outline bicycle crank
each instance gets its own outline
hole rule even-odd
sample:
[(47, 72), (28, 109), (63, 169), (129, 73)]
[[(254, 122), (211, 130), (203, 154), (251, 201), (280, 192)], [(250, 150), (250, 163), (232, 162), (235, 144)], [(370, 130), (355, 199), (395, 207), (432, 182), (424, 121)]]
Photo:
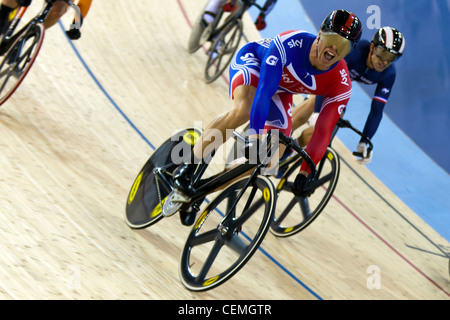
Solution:
[(162, 212), (163, 216), (168, 217), (174, 214), (179, 210), (182, 205), (189, 202), (191, 198), (188, 198), (177, 190), (173, 190), (168, 196), (162, 207)]

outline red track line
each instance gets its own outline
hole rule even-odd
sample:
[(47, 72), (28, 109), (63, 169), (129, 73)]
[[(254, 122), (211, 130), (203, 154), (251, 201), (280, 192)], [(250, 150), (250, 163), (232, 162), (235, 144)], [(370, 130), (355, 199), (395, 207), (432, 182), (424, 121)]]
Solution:
[(450, 294), (443, 288), (432, 279), (428, 276), (397, 250), (383, 238), (373, 229), (360, 218), (338, 198), (334, 195), (333, 194), (333, 198), (349, 213), (367, 229), (389, 248), (401, 258), (414, 269), (428, 280), (448, 296), (450, 297)]

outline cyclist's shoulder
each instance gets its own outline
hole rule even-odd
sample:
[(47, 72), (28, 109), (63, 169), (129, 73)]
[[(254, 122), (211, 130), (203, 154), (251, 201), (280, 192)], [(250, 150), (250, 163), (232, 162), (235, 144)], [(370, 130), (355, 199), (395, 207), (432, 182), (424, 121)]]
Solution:
[(283, 42), (288, 41), (288, 42), (293, 39), (301, 41), (302, 40), (310, 41), (314, 41), (317, 36), (313, 34), (303, 30), (289, 30), (279, 34), (277, 37), (278, 38)]

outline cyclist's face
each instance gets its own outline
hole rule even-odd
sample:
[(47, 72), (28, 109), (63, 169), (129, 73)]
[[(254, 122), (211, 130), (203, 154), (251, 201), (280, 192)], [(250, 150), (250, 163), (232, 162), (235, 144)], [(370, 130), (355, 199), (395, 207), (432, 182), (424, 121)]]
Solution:
[(381, 72), (383, 71), (392, 64), (395, 60), (396, 56), (392, 53), (383, 48), (379, 47), (372, 47), (372, 50), (370, 56), (372, 68), (376, 70), (374, 71)]
[(337, 34), (333, 33), (320, 33), (316, 48), (317, 60), (315, 65), (313, 64), (317, 69), (321, 70), (325, 70), (329, 69), (332, 65), (341, 60), (349, 53), (350, 49), (350, 41)]

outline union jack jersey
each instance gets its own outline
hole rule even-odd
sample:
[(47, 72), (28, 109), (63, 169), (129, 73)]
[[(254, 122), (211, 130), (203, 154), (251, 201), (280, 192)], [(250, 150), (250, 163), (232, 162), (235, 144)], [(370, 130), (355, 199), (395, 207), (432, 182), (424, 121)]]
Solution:
[(265, 127), (268, 117), (270, 118), (274, 104), (273, 97), (280, 93), (295, 94), (309, 94), (325, 96), (316, 126), (315, 133), (308, 145), (307, 150), (314, 162), (318, 163), (324, 154), (329, 143), (333, 129), (337, 121), (344, 110), (351, 96), (352, 86), (346, 63), (343, 59), (335, 64), (329, 69), (325, 71), (319, 71), (312, 66), (309, 58), (311, 50), (316, 50), (312, 45), (317, 36), (301, 30), (284, 32), (273, 39), (266, 39), (253, 42), (246, 45), (239, 51), (230, 67), (230, 95), (237, 85), (252, 85), (258, 88), (253, 102), (250, 119), (250, 128), (258, 132)]

